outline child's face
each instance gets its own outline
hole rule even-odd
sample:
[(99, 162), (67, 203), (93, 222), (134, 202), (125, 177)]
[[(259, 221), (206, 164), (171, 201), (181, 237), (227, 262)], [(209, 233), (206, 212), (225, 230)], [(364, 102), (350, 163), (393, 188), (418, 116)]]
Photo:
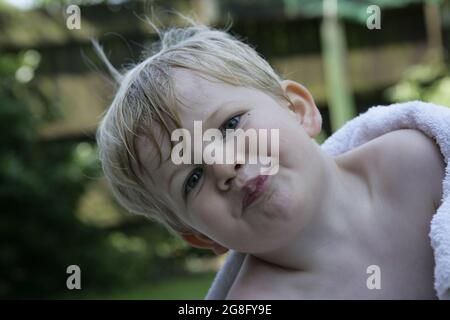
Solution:
[[(293, 102), (293, 111), (270, 96), (255, 89), (232, 86), (187, 70), (175, 70), (177, 97), (184, 104), (177, 107), (183, 127), (190, 131), (193, 138), (194, 121), (202, 121), (203, 131), (209, 128), (218, 128), (234, 117), (241, 115), (231, 123), (242, 129), (279, 129), (279, 169), (277, 174), (269, 176), (265, 183), (265, 191), (252, 203), (244, 208), (243, 200), (247, 192), (244, 186), (249, 180), (260, 175), (260, 164), (219, 164), (203, 165), (187, 164), (175, 165), (168, 156), (171, 151), (168, 135), (163, 136), (160, 143), (164, 159), (168, 159), (159, 169), (155, 170), (157, 164), (155, 147), (144, 138), (138, 139), (137, 145), (141, 159), (155, 181), (161, 183), (155, 187), (170, 198), (181, 219), (210, 239), (225, 247), (248, 253), (256, 253), (274, 249), (288, 242), (307, 222), (309, 218), (304, 213), (315, 212), (324, 183), (321, 178), (322, 159), (319, 146), (311, 139), (321, 130), (321, 117), (308, 91), (300, 85), (291, 81), (283, 81), (282, 85)], [(189, 187), (184, 188), (187, 180)], [(156, 126), (154, 131), (161, 131)]]

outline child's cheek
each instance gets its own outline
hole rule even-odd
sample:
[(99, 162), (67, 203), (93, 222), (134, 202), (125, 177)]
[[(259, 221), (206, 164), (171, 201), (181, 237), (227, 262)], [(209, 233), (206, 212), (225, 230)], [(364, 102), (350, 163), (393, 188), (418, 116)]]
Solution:
[(202, 226), (210, 228), (214, 228), (215, 225), (219, 223), (220, 225), (222, 217), (230, 216), (229, 211), (230, 209), (225, 201), (219, 196), (209, 191), (215, 189), (211, 186), (204, 185), (202, 190), (193, 201), (192, 209), (194, 222)]

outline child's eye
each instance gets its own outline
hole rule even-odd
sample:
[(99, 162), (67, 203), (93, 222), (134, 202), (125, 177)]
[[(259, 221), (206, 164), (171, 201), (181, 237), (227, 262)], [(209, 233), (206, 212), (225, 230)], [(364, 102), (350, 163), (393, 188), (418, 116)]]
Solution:
[(220, 128), (221, 131), (223, 136), (227, 135), (226, 134), (226, 130), (228, 129), (232, 129), (232, 130), (236, 129), (236, 128), (240, 121), (241, 115), (236, 115), (238, 116), (235, 116), (226, 121)]
[(188, 176), (184, 185), (184, 195), (186, 196), (197, 184), (201, 178), (201, 177), (203, 173), (203, 169), (201, 168), (194, 168), (196, 169), (192, 170)]

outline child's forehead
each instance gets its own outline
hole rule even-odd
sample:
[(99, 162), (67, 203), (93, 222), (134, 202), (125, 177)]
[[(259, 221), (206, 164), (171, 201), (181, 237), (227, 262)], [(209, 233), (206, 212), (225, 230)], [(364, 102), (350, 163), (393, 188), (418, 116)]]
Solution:
[(191, 110), (198, 109), (205, 111), (206, 108), (210, 103), (212, 99), (219, 100), (226, 97), (226, 93), (233, 91), (234, 87), (212, 77), (192, 70), (175, 68), (174, 73), (174, 80), (179, 112), (185, 109)]
[(233, 85), (224, 82), (211, 76), (187, 69), (176, 69), (174, 72), (174, 79), (177, 102), (177, 110), (184, 128), (190, 128), (194, 121), (198, 121), (205, 120), (219, 108), (236, 105), (251, 105), (271, 98), (266, 94), (254, 88)]
[(193, 71), (183, 69), (175, 71), (174, 81), (175, 83), (175, 91), (177, 102), (177, 112), (179, 115), (183, 127), (189, 128), (191, 123), (196, 120), (201, 120), (206, 117), (212, 110), (212, 101), (215, 101), (223, 99), (223, 94), (228, 88), (221, 88), (220, 84), (214, 83), (211, 78)]

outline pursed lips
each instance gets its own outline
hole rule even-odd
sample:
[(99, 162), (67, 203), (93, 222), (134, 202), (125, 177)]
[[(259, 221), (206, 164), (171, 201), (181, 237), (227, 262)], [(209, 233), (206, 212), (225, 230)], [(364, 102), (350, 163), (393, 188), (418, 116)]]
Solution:
[(245, 209), (258, 199), (264, 192), (266, 189), (267, 181), (269, 177), (268, 175), (260, 175), (247, 181), (244, 185), (242, 190), (244, 191), (243, 204), (243, 209)]

